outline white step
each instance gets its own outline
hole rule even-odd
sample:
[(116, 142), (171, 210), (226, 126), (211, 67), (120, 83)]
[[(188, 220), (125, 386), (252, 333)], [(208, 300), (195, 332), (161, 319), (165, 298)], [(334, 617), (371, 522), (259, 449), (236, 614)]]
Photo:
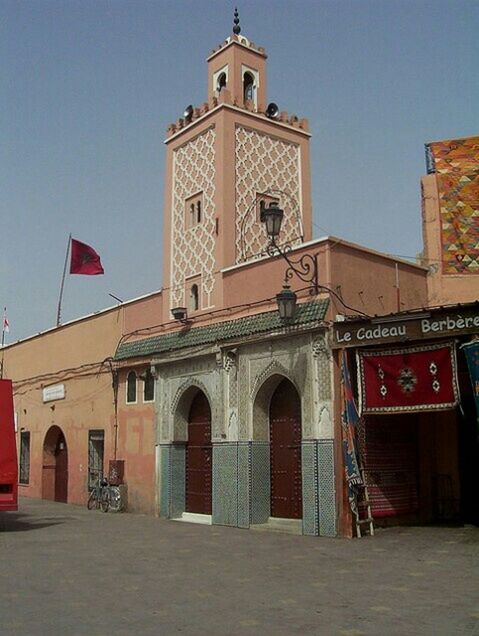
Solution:
[(302, 535), (302, 519), (293, 519), (274, 517), (269, 517), (267, 522), (263, 524), (259, 524), (251, 525), (250, 528), (256, 530), (263, 531), (278, 532), (298, 535)]

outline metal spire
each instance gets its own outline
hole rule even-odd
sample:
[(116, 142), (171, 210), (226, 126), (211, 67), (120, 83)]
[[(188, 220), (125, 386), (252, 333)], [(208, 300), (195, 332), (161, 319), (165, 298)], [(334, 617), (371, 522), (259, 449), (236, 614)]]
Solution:
[(241, 28), (239, 24), (240, 21), (238, 12), (237, 7), (235, 7), (234, 16), (234, 21), (233, 19), (234, 24), (233, 28), (233, 32), (235, 35), (239, 35), (241, 31)]

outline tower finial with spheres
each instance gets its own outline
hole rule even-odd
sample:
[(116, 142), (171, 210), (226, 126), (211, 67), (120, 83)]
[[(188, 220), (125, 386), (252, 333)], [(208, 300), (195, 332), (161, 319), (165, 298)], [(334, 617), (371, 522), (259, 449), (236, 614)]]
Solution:
[(234, 16), (234, 21), (233, 32), (235, 35), (239, 35), (241, 33), (241, 29), (240, 24), (239, 15), (237, 7), (235, 7)]

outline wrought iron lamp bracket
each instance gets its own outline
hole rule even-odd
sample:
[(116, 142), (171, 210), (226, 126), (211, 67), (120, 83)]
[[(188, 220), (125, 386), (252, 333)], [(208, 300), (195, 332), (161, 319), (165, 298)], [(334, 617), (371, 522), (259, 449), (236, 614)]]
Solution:
[(318, 266), (316, 254), (304, 254), (296, 260), (289, 255), (292, 251), (292, 246), (288, 244), (280, 247), (273, 239), (267, 249), (268, 255), (273, 256), (280, 255), (286, 262), (288, 266), (285, 272), (285, 285), (296, 275), (301, 280), (309, 285), (309, 291), (310, 295), (317, 295), (321, 287), (318, 280)]

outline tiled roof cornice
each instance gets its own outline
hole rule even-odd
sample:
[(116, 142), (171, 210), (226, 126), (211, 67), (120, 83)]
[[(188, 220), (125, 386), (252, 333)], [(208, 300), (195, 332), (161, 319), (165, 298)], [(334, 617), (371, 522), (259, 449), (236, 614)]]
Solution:
[[(286, 329), (276, 310), (231, 320), (215, 323), (201, 327), (193, 327), (189, 329), (120, 344), (115, 355), (115, 360), (122, 360), (160, 354), (182, 349), (221, 342)], [(303, 303), (297, 307), (295, 319), (291, 326), (296, 328), (308, 326), (324, 320), (329, 303), (327, 299)]]

